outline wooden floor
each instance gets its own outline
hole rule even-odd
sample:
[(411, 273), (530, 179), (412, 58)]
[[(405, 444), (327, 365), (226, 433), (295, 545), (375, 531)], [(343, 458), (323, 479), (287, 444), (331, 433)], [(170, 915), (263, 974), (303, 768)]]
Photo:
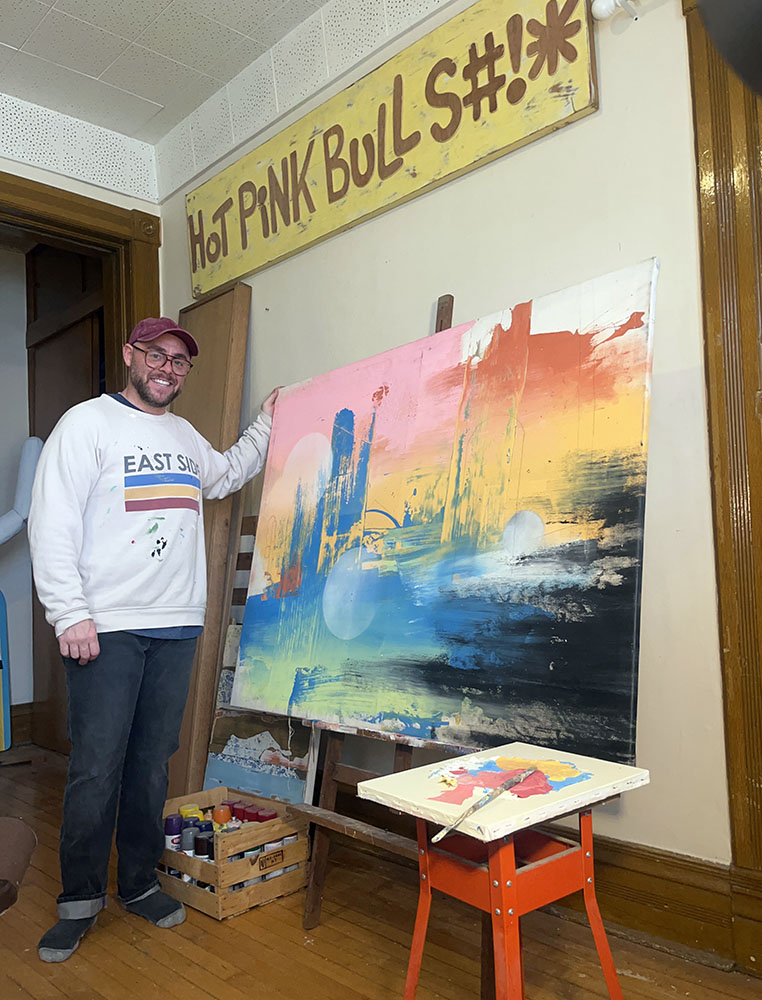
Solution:
[[(417, 876), (412, 870), (347, 849), (338, 849), (329, 868), (322, 925), (308, 933), (301, 927), (302, 892), (221, 923), (191, 909), (183, 926), (162, 931), (123, 911), (113, 899), (72, 958), (64, 964), (46, 965), (37, 958), (36, 941), (56, 919), (55, 896), (59, 893), (57, 843), (65, 760), (31, 747), (32, 764), (0, 768), (0, 815), (19, 815), (35, 828), (40, 841), (16, 905), (0, 918), (0, 1000), (15, 998), (89, 1000), (205, 1000), (210, 997), (224, 1000), (390, 1000), (401, 998), (416, 902)], [(522, 919), (527, 1000), (594, 1000), (607, 994), (587, 927), (538, 912)], [(689, 997), (693, 1000), (760, 1000), (761, 981), (696, 964), (614, 937), (611, 943), (626, 1000), (662, 1000), (669, 997)], [(479, 923), (472, 909), (436, 894), (417, 1000), (477, 1000), (479, 993)]]

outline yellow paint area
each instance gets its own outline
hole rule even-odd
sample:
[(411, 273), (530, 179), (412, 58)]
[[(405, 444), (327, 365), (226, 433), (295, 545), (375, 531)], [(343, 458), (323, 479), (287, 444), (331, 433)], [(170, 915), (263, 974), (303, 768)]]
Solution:
[(562, 781), (580, 774), (579, 769), (574, 765), (552, 759), (536, 760), (521, 758), (498, 757), (495, 761), (499, 768), (507, 771), (524, 770), (534, 767), (543, 772), (550, 781)]

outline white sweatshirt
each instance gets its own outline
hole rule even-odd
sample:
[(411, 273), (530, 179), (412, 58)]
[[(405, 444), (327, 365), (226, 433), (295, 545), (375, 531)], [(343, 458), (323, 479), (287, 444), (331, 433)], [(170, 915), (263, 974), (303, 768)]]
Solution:
[(35, 477), (29, 521), (30, 548), (37, 591), (56, 636), (75, 623), (92, 617), (98, 632), (203, 624), (206, 604), (206, 570), (202, 499), (221, 498), (240, 489), (264, 465), (272, 419), (262, 412), (225, 454), (218, 453), (185, 419), (170, 413), (155, 415), (127, 406), (107, 395), (78, 404), (62, 417), (45, 443)]

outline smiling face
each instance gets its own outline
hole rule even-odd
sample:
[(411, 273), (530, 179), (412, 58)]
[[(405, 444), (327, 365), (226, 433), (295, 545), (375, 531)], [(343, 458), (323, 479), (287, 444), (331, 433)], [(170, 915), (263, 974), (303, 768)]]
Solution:
[(133, 345), (125, 345), (123, 351), (124, 361), (128, 368), (128, 384), (122, 394), (132, 403), (147, 412), (161, 414), (180, 393), (186, 376), (176, 374), (172, 369), (171, 361), (167, 360), (161, 367), (152, 369), (147, 365), (145, 351), (158, 350), (169, 356), (180, 357), (190, 360), (188, 349), (184, 342), (172, 334), (167, 332), (154, 340)]

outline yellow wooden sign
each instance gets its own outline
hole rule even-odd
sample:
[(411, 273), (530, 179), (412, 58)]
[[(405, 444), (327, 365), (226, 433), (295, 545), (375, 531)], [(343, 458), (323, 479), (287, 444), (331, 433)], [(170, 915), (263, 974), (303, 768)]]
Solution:
[(276, 262), (596, 110), (597, 102), (591, 24), (587, 0), (481, 0), (191, 192), (186, 200), (193, 293), (194, 297)]

